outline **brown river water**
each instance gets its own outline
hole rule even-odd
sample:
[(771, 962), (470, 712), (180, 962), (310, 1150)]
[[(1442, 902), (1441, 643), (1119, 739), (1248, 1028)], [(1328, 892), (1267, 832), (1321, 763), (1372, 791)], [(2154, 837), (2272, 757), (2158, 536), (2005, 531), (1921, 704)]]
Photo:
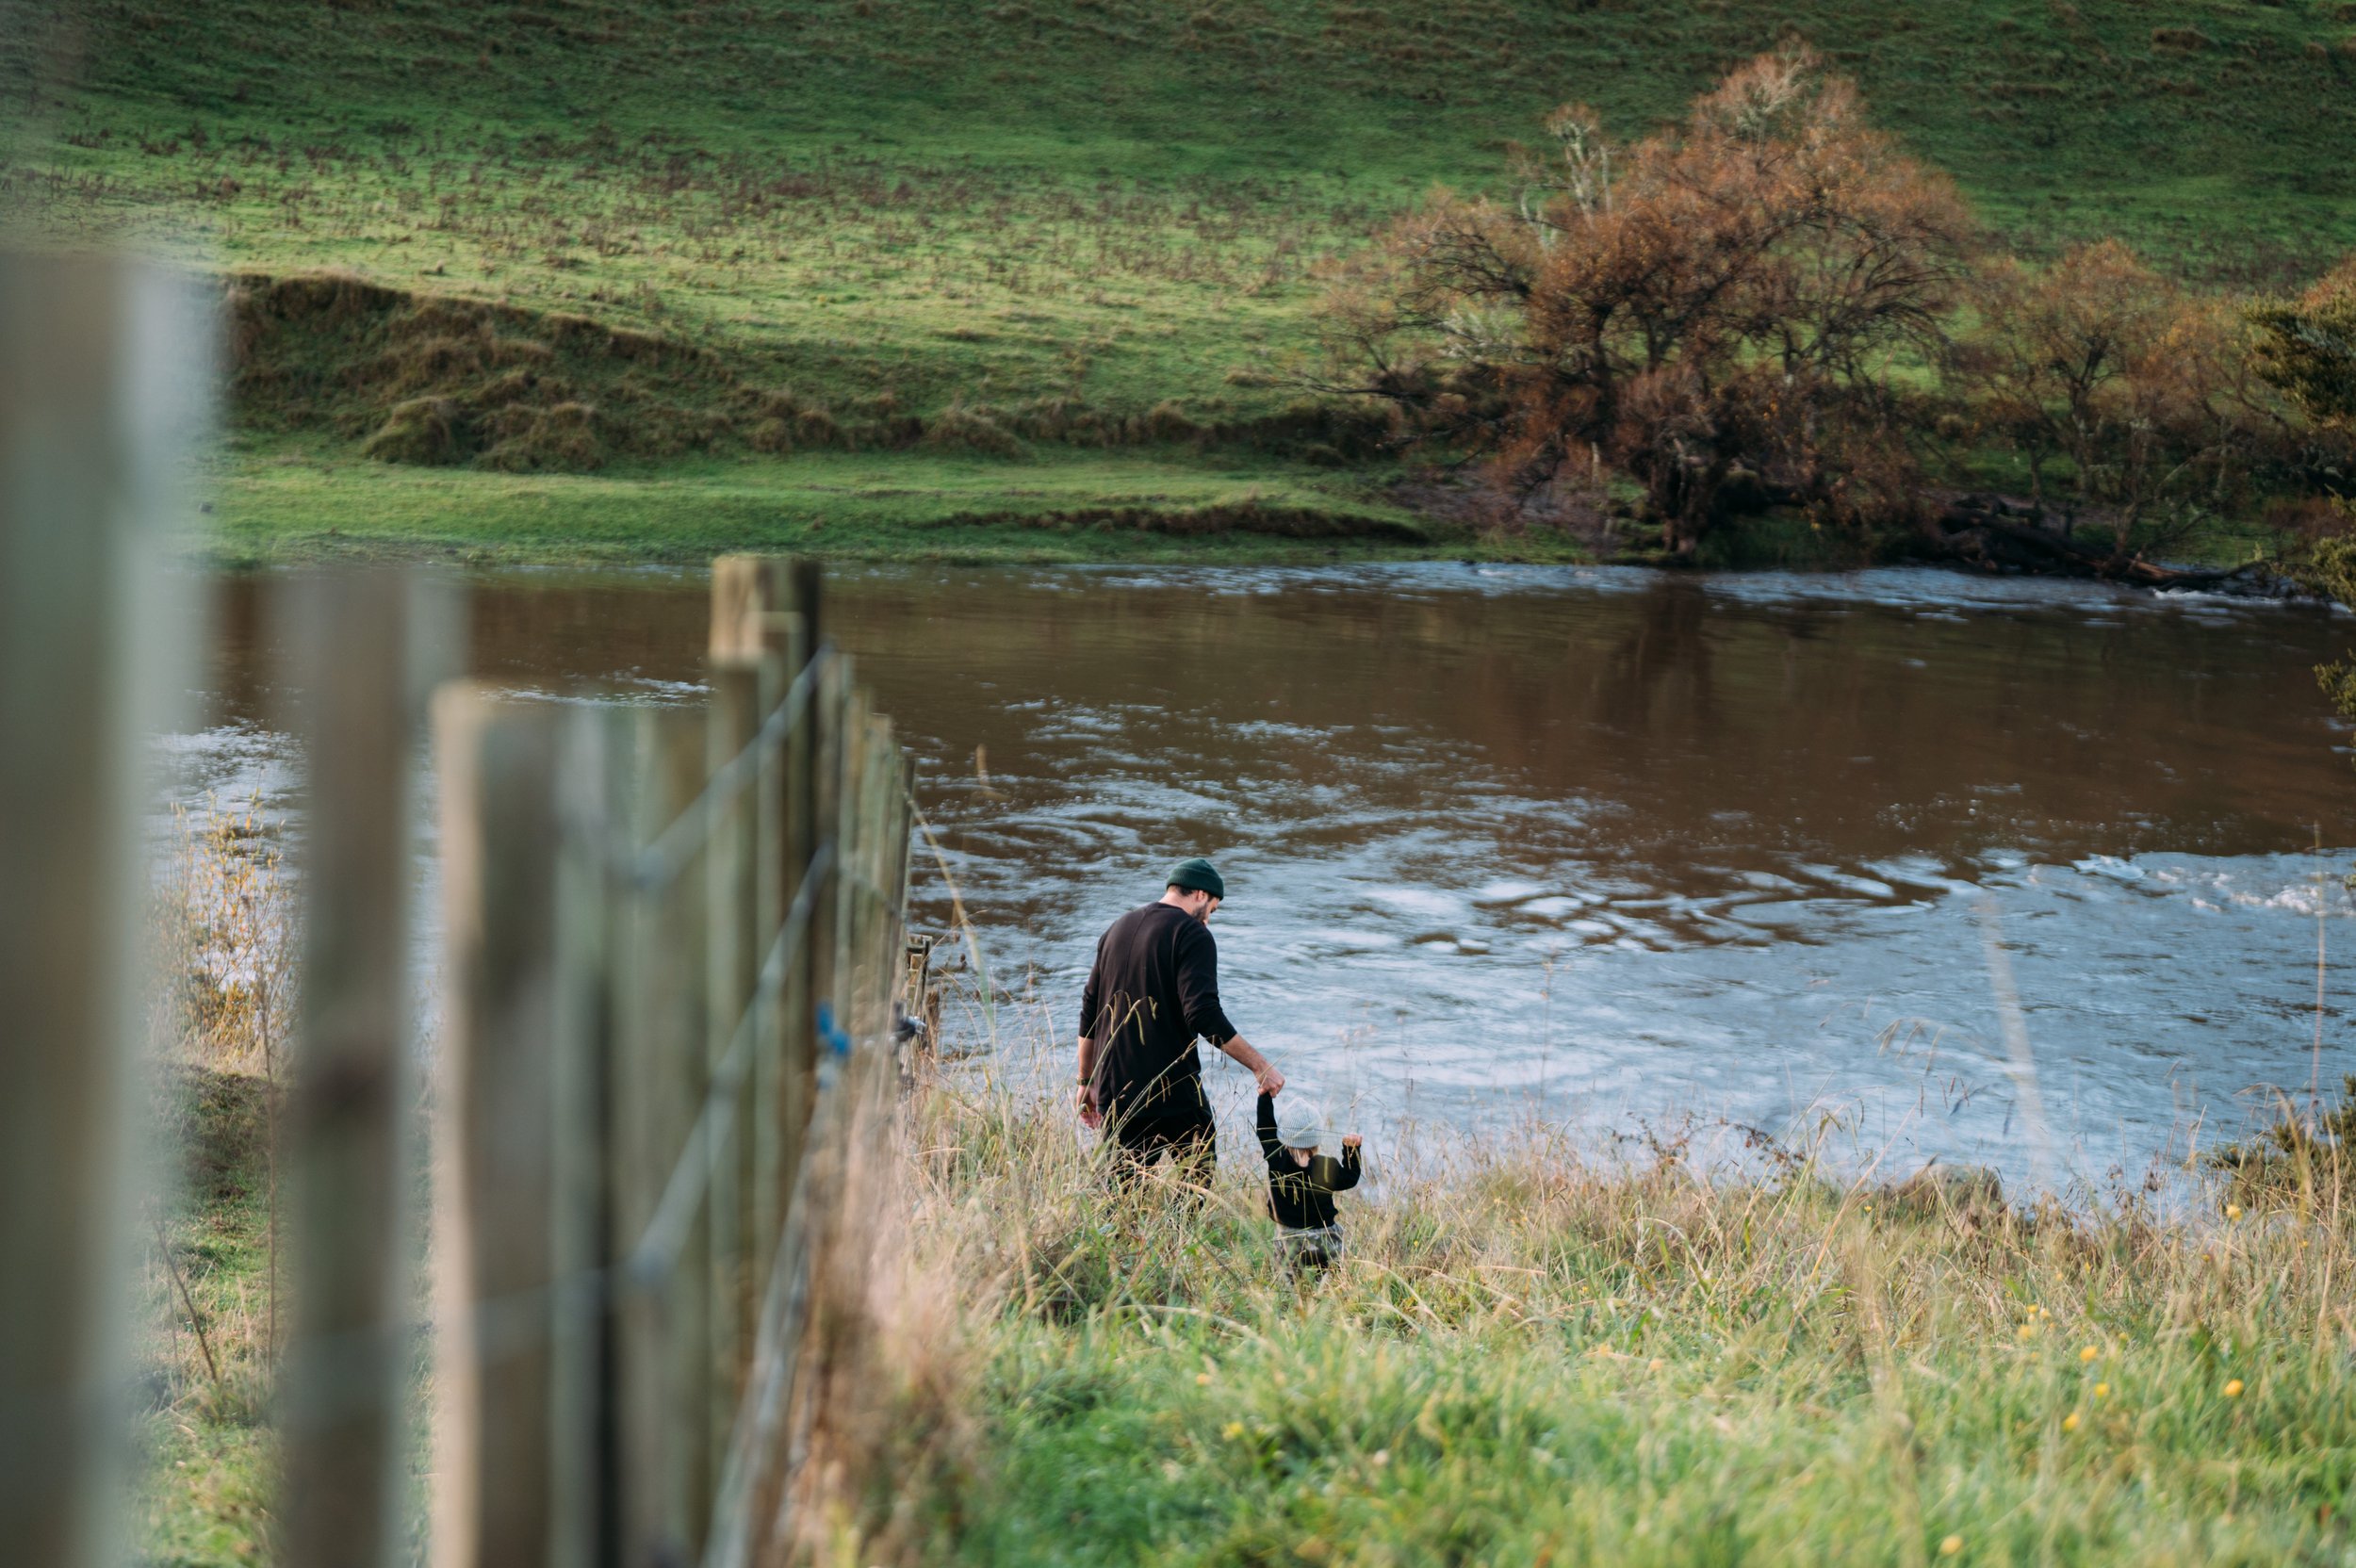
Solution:
[[(2015, 1180), (2106, 1181), (2246, 1126), (2269, 1084), (2303, 1093), (2315, 1068), (2317, 933), (2327, 939), (2321, 1079), (2356, 1070), (2346, 1021), (2356, 954), (2341, 876), (2356, 858), (2356, 772), (2310, 668), (2356, 642), (2356, 624), (2316, 609), (1895, 569), (1842, 576), (1669, 577), (1628, 570), (1434, 566), (1316, 570), (840, 569), (828, 579), (830, 626), (920, 760), (919, 799), (975, 924), (991, 1002), (957, 1008), (949, 1043), (999, 1070), (1060, 1086), (1094, 936), (1185, 854), (1212, 855), (1231, 890), (1215, 921), (1229, 1013), (1304, 1088), (1378, 1140), (1405, 1125), (1481, 1130), (1532, 1118), (1596, 1137), (1692, 1126), (1706, 1148), (1745, 1128), (1829, 1140), (1841, 1157), (1910, 1169), (1927, 1157), (1994, 1164)], [(653, 703), (696, 698), (707, 601), (699, 576), (511, 574), (473, 580), (473, 668), (516, 690)], [(287, 812), (294, 760), (270, 726), (270, 578), (224, 586), (211, 722), (179, 742), (181, 792)], [(1248, 1079), (1214, 1058), (1207, 1078), (1230, 1139), (1246, 1136)], [(914, 924), (947, 928), (944, 868), (920, 847)]]

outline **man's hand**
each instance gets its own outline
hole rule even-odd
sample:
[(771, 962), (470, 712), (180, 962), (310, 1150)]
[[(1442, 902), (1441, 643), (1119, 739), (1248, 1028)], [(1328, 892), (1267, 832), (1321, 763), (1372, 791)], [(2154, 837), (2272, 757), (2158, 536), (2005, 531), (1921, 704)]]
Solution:
[(1359, 1149), (1362, 1144), (1361, 1136), (1353, 1134), (1344, 1135), (1341, 1140), (1343, 1147), (1350, 1149)]
[(1284, 1075), (1260, 1053), (1237, 1034), (1219, 1045), (1219, 1050), (1252, 1074), (1259, 1092), (1272, 1097), (1282, 1090), (1285, 1083)]
[(1089, 1036), (1083, 1034), (1077, 1037), (1077, 1108), (1082, 1124), (1092, 1131), (1102, 1124), (1103, 1117), (1096, 1086), (1097, 1044)]

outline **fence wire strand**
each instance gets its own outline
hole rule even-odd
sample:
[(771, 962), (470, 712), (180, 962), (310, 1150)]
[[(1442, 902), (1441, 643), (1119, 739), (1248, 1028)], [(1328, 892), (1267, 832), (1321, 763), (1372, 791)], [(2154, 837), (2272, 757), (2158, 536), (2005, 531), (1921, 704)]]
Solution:
[(695, 854), (706, 845), (718, 812), (755, 780), (765, 755), (787, 740), (809, 710), (823, 666), (836, 656), (831, 645), (821, 645), (757, 731), (739, 751), (712, 774), (702, 791), (644, 848), (625, 862), (625, 883), (635, 891), (654, 891), (674, 883)]

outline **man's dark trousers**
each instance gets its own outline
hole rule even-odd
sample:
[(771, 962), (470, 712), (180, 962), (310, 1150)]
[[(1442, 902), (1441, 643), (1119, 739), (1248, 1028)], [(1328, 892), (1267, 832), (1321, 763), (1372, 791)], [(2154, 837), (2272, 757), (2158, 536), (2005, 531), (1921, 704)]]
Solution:
[(1194, 1108), (1133, 1115), (1112, 1114), (1107, 1119), (1113, 1151), (1111, 1174), (1116, 1186), (1130, 1186), (1150, 1175), (1154, 1166), (1167, 1154), (1172, 1162), (1172, 1174), (1179, 1183), (1208, 1190), (1217, 1166), (1216, 1129), (1212, 1117), (1196, 1087)]

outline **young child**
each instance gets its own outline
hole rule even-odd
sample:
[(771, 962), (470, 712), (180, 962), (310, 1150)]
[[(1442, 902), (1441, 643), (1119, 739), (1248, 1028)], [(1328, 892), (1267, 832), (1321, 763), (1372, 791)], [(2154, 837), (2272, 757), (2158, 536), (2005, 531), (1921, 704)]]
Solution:
[(1295, 1268), (1322, 1269), (1342, 1254), (1344, 1242), (1336, 1217), (1333, 1194), (1352, 1188), (1359, 1182), (1361, 1138), (1354, 1134), (1341, 1138), (1339, 1159), (1317, 1152), (1328, 1135), (1318, 1106), (1297, 1093), (1286, 1096), (1281, 1117), (1272, 1096), (1263, 1093), (1257, 1101), (1257, 1131), (1269, 1171), (1269, 1211), (1277, 1225), (1280, 1250)]

